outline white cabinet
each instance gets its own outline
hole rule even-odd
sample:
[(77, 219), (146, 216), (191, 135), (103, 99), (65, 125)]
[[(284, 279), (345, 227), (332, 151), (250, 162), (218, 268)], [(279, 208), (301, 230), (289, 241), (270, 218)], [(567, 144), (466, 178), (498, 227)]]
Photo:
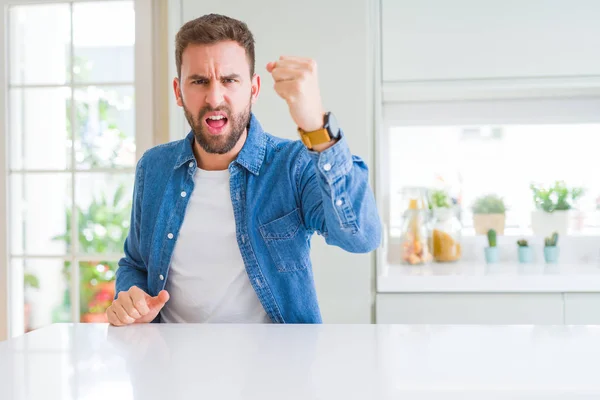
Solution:
[(591, 324), (596, 325), (600, 324), (600, 293), (565, 293), (564, 297), (565, 313), (565, 324), (582, 324), (586, 325)]
[(556, 0), (552, 1), (494, 0), (382, 0), (382, 42), (383, 78), (384, 82), (444, 80), (520, 78), (538, 78), (599, 75), (600, 66), (600, 2), (593, 0)]
[[(391, 294), (377, 294), (376, 319), (377, 323), (412, 324), (563, 324), (563, 302), (561, 293), (395, 293)], [(600, 305), (600, 297), (597, 304)]]

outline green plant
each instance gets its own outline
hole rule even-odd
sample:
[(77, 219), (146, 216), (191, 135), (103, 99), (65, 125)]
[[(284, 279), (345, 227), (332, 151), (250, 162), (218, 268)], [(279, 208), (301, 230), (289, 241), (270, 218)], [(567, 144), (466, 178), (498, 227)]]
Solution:
[(505, 204), (502, 198), (494, 194), (487, 194), (489, 195), (482, 196), (476, 199), (472, 207), (473, 214), (505, 214), (506, 210)]
[[(107, 199), (104, 194), (94, 197), (88, 208), (76, 207), (78, 225), (77, 227), (79, 247), (80, 252), (93, 254), (112, 253), (121, 253), (129, 228), (129, 221), (131, 206), (131, 202), (126, 195), (126, 187), (120, 184), (111, 199)], [(112, 284), (119, 263), (106, 261), (94, 262), (81, 261), (77, 266), (80, 272), (81, 314), (97, 312), (102, 312), (110, 303), (112, 298), (106, 284)], [(65, 220), (66, 232), (62, 235), (57, 236), (52, 239), (64, 241), (71, 249), (71, 209), (67, 209), (65, 213)], [(63, 273), (68, 282), (71, 278), (71, 262), (64, 262)]]
[(25, 273), (24, 276), (24, 287), (26, 288), (39, 289), (40, 285), (39, 284), (39, 280), (37, 276), (33, 274), (29, 273)]
[(443, 190), (432, 190), (430, 194), (429, 209), (442, 208), (452, 208), (452, 202), (447, 192)]
[(488, 229), (487, 235), (489, 246), (490, 247), (496, 247), (497, 243), (497, 233), (494, 229), (490, 229), (489, 231)]
[(560, 211), (564, 211), (572, 209), (574, 204), (585, 192), (584, 188), (576, 187), (569, 189), (566, 185), (564, 181), (556, 181), (553, 186), (546, 188), (532, 184), (530, 186), (533, 196), (534, 203), (537, 209), (547, 212)]
[(553, 247), (557, 246), (558, 238), (558, 234), (559, 233), (555, 232), (550, 236), (545, 238), (545, 247)]
[(518, 240), (517, 243), (519, 247), (528, 247), (528, 241), (524, 239), (520, 239), (522, 240)]

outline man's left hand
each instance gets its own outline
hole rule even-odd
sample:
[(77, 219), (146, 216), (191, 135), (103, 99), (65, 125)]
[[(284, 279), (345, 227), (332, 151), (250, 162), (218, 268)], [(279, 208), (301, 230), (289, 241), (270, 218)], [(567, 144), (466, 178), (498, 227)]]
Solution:
[(324, 112), (319, 87), (316, 62), (312, 59), (287, 56), (283, 56), (277, 61), (267, 63), (267, 70), (273, 77), (275, 82), (274, 86), (275, 90), (288, 104), (291, 116), (299, 128), (308, 132), (317, 130), (323, 127), (324, 119)]

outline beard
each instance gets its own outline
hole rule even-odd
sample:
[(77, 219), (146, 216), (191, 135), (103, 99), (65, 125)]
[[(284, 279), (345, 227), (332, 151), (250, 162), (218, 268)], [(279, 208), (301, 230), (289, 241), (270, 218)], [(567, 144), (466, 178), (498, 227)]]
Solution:
[[(196, 119), (191, 113), (184, 103), (183, 106), (185, 116), (194, 133), (195, 139), (206, 152), (212, 154), (225, 154), (233, 149), (248, 126), (250, 121), (251, 107), (251, 102), (249, 101), (246, 109), (234, 115), (228, 106), (221, 106), (217, 108), (206, 106), (199, 111)], [(205, 125), (206, 113), (218, 111), (225, 113), (227, 120), (227, 132), (219, 135), (213, 135), (208, 132)]]

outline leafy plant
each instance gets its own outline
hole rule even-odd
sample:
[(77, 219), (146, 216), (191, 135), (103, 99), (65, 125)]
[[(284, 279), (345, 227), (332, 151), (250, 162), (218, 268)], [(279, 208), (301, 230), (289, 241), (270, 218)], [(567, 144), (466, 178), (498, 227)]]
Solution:
[(489, 194), (484, 196), (477, 198), (472, 207), (473, 214), (505, 214), (506, 210), (504, 199), (494, 194)]
[(429, 209), (440, 208), (452, 208), (452, 202), (447, 192), (443, 190), (434, 190), (430, 192), (430, 196)]
[(560, 211), (564, 211), (572, 209), (574, 204), (585, 192), (584, 188), (577, 187), (569, 189), (566, 185), (564, 181), (556, 181), (553, 186), (546, 188), (532, 184), (529, 186), (532, 191), (535, 207), (546, 212)]
[[(93, 254), (112, 253), (121, 253), (129, 228), (129, 219), (131, 207), (131, 200), (127, 200), (125, 185), (120, 185), (111, 199), (107, 199), (105, 194), (94, 198), (87, 209), (76, 207), (78, 227), (77, 225), (79, 248), (80, 252)], [(81, 313), (103, 312), (112, 300), (111, 290), (118, 263), (105, 261), (91, 262), (83, 261), (73, 267), (80, 268)], [(71, 248), (71, 209), (65, 211), (66, 233), (52, 239), (56, 240), (63, 240)], [(71, 262), (65, 262), (63, 272), (67, 280), (71, 280)]]
[(489, 231), (488, 229), (487, 235), (489, 246), (490, 247), (496, 247), (497, 243), (497, 233), (494, 229), (490, 229)]
[(518, 240), (517, 243), (519, 247), (528, 247), (528, 241), (524, 239), (520, 239), (522, 240)]
[(555, 232), (550, 236), (545, 238), (545, 246), (548, 247), (554, 247), (557, 245), (558, 239), (558, 234), (559, 233)]
[(33, 274), (29, 273), (25, 273), (24, 276), (24, 287), (27, 288), (39, 289), (40, 285), (39, 284), (39, 280), (37, 276)]

